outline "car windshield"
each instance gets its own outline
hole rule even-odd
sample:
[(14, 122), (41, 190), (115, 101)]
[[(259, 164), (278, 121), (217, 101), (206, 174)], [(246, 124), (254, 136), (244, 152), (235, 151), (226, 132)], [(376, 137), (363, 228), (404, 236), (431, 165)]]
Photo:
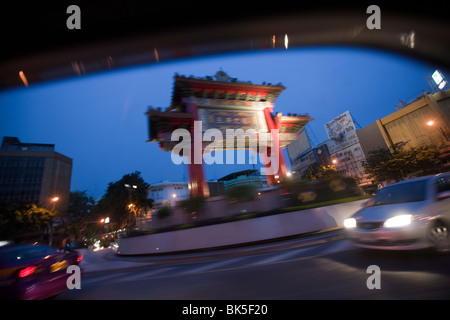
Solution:
[(396, 185), (389, 186), (380, 190), (374, 197), (371, 201), (372, 205), (382, 205), (389, 204), (410, 202), (421, 201), (425, 200), (426, 190), (426, 182), (425, 180), (419, 181), (404, 183)]

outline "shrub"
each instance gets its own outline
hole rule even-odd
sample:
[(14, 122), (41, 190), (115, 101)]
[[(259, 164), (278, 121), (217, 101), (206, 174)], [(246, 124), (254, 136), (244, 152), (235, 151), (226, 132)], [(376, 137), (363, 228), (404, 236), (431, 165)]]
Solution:
[(307, 203), (317, 203), (321, 202), (347, 198), (362, 195), (353, 178), (345, 178), (339, 178), (322, 180), (308, 181), (309, 182), (300, 181), (295, 185), (291, 186), (291, 201), (290, 205), (295, 206)]
[(161, 219), (168, 217), (171, 213), (171, 208), (167, 206), (166, 206), (159, 208), (157, 212), (157, 216), (160, 220)]
[(185, 209), (188, 213), (192, 213), (194, 212), (198, 213), (201, 209), (203, 206), (205, 202), (205, 198), (203, 197), (191, 197), (191, 198), (184, 200), (183, 200), (179, 202), (179, 206)]
[(251, 185), (239, 185), (228, 188), (225, 192), (226, 198), (231, 202), (236, 202), (249, 201), (254, 199), (256, 195), (256, 191), (257, 189), (255, 186)]

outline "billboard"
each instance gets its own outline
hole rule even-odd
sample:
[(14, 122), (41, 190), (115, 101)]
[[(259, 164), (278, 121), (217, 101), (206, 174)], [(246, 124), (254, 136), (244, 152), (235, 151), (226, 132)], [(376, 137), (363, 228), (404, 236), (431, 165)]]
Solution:
[(431, 77), (433, 77), (432, 78), (440, 90), (441, 90), (445, 87), (447, 83), (443, 75), (439, 70), (435, 70)]
[(325, 124), (325, 128), (327, 135), (329, 139), (328, 147), (331, 155), (341, 150), (349, 147), (359, 142), (356, 132), (356, 128), (349, 111), (344, 112), (344, 113)]

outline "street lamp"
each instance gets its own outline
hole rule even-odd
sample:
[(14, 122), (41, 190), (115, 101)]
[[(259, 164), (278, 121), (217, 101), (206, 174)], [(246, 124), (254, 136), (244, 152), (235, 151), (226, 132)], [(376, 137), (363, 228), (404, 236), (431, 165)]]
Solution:
[[(54, 217), (51, 217), (50, 221), (48, 223), (48, 228), (49, 232), (48, 243), (50, 245), (52, 245), (53, 235), (53, 229)], [(56, 203), (60, 199), (58, 196), (54, 196), (54, 197), (50, 199), (52, 204), (52, 210), (55, 211)]]
[[(351, 177), (351, 175), (347, 161), (347, 157), (348, 156), (344, 155), (344, 162), (346, 173), (346, 175)], [(332, 162), (336, 169), (337, 171), (336, 165), (339, 161), (335, 158), (336, 159), (332, 159)], [(342, 166), (342, 163), (341, 164)]]
[(439, 129), (444, 138), (447, 143), (450, 142), (450, 140), (447, 134), (442, 127), (433, 120), (429, 120), (426, 124), (431, 127), (437, 125)]
[(175, 207), (176, 199), (177, 195), (178, 194), (174, 193), (172, 195), (173, 200), (172, 203), (172, 207)]
[(104, 218), (103, 217), (100, 221), (100, 223), (108, 224), (110, 222), (110, 218), (108, 217)]

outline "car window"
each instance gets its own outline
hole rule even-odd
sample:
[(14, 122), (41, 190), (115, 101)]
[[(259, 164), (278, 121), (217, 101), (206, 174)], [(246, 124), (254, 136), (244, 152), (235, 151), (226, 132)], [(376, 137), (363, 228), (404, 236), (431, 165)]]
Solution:
[(426, 196), (426, 180), (410, 182), (396, 185), (389, 186), (382, 189), (374, 196), (373, 201), (373, 205), (379, 205), (399, 203), (419, 201), (425, 200)]
[(437, 193), (441, 193), (443, 192), (450, 191), (450, 177), (441, 177), (437, 179), (435, 183), (436, 183), (437, 189)]
[(37, 245), (35, 246), (29, 245), (31, 246), (17, 246), (5, 247), (0, 250), (0, 267), (6, 267), (26, 263), (33, 260), (42, 258), (48, 255), (56, 254), (57, 250), (50, 247), (41, 246)]

